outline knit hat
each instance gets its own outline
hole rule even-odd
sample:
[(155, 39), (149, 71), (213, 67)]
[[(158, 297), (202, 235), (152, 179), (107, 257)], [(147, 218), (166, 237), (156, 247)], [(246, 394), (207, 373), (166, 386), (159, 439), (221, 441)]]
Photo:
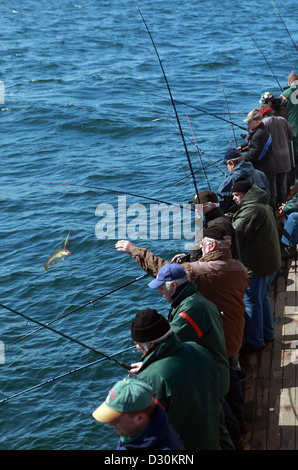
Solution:
[(255, 109), (248, 113), (246, 119), (244, 119), (244, 123), (246, 121), (256, 121), (256, 120), (260, 121), (262, 120), (262, 116), (260, 112), (256, 109)]
[(231, 149), (228, 149), (224, 157), (224, 159), (223, 163), (226, 164), (227, 161), (233, 159), (238, 158), (240, 155), (240, 153), (238, 149), (234, 148), (229, 148)]
[(224, 226), (214, 225), (210, 227), (206, 227), (203, 231), (203, 237), (211, 238), (212, 239), (217, 240), (221, 240), (225, 239), (223, 238), (230, 235), (229, 234)]
[(131, 325), (131, 337), (133, 341), (140, 342), (147, 342), (154, 341), (160, 338), (170, 331), (170, 327), (169, 323), (164, 316), (160, 314), (154, 309), (147, 308), (144, 310), (142, 310), (137, 313)]
[(233, 185), (231, 189), (232, 192), (241, 192), (246, 193), (252, 186), (252, 185), (249, 181), (249, 180), (242, 176), (235, 180)]
[(262, 94), (261, 99), (260, 98), (259, 103), (263, 104), (269, 102), (267, 101), (271, 101), (275, 99), (275, 97), (274, 93), (270, 92), (264, 92), (266, 93)]
[(132, 378), (126, 378), (118, 382), (117, 382), (109, 392), (106, 399), (91, 415), (98, 421), (105, 423), (111, 422), (118, 418), (123, 413), (137, 412), (149, 407), (153, 402), (153, 389), (147, 384), (140, 380)]
[(155, 288), (159, 287), (166, 282), (185, 278), (188, 275), (182, 265), (175, 263), (168, 263), (165, 265), (158, 271), (156, 279), (155, 279), (148, 284), (149, 288)]
[[(201, 204), (208, 202), (218, 203), (218, 198), (216, 194), (212, 191), (208, 190), (204, 190), (204, 191), (199, 192), (200, 203)], [(198, 200), (197, 195), (195, 195), (194, 200), (187, 202), (190, 204), (192, 203), (197, 204), (199, 203)]]

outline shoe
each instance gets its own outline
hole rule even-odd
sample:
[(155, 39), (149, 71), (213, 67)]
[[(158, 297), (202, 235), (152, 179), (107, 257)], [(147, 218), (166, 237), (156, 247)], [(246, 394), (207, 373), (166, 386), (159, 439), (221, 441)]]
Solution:
[(281, 254), (282, 260), (284, 260), (292, 258), (296, 258), (298, 257), (298, 253), (295, 247), (291, 247), (286, 245), (281, 245)]

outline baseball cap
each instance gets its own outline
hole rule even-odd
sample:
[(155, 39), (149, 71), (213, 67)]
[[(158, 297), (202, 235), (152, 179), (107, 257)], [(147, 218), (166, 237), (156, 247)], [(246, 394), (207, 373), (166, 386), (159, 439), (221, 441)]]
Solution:
[(175, 263), (168, 263), (165, 265), (159, 270), (156, 278), (147, 285), (151, 288), (155, 288), (159, 287), (166, 282), (185, 278), (188, 275), (182, 265)]
[(266, 103), (271, 100), (275, 98), (275, 97), (274, 93), (270, 92), (264, 92), (266, 93), (262, 94), (261, 99), (260, 98), (259, 103), (263, 104)]
[(231, 149), (228, 149), (224, 157), (223, 163), (226, 164), (227, 161), (237, 158), (240, 156), (240, 153), (238, 149), (234, 148), (229, 148)]
[(245, 120), (244, 118), (244, 122), (252, 121), (257, 120), (261, 121), (262, 120), (262, 116), (260, 112), (256, 109), (255, 109), (248, 113), (248, 114), (246, 118)]
[(140, 411), (150, 406), (153, 402), (153, 389), (147, 384), (140, 380), (132, 378), (125, 378), (115, 384), (109, 392), (106, 399), (91, 415), (99, 422), (106, 423), (111, 422), (118, 418), (121, 414), (126, 413)]

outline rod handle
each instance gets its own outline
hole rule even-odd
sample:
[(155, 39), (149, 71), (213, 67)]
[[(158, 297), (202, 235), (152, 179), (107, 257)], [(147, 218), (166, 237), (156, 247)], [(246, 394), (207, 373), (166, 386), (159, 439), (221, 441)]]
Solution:
[(131, 368), (131, 365), (130, 365), (126, 363), (121, 361), (120, 364), (121, 366), (128, 370), (132, 369)]

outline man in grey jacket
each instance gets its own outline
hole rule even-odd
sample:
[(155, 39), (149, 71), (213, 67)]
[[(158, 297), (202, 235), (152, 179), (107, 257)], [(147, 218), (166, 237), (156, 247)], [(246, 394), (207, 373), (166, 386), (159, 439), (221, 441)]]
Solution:
[(290, 152), (289, 142), (293, 140), (295, 136), (293, 128), (285, 118), (275, 115), (272, 109), (265, 104), (258, 107), (263, 117), (262, 122), (269, 131), (272, 137), (271, 150), (271, 157), (275, 162), (276, 179), (275, 180), (277, 199), (277, 207), (286, 202), (287, 192), (287, 176), (292, 166)]

